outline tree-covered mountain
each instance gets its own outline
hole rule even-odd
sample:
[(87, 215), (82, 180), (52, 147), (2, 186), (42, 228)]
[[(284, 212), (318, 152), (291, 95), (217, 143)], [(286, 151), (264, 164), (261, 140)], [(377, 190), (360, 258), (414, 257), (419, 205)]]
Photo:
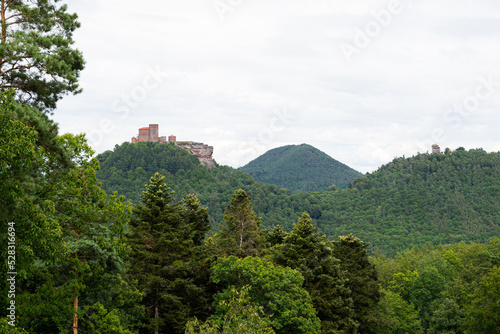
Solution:
[(252, 197), (255, 213), (262, 218), (262, 227), (269, 228), (279, 224), (287, 231), (291, 231), (296, 220), (304, 212), (308, 212), (318, 228), (330, 238), (351, 233), (372, 245), (370, 251), (380, 250), (387, 254), (392, 254), (415, 245), (449, 243), (464, 241), (485, 242), (490, 237), (498, 235), (500, 227), (500, 154), (486, 152), (480, 149), (466, 151), (462, 148), (442, 154), (422, 154), (409, 158), (398, 158), (380, 168), (375, 172), (354, 180), (346, 190), (330, 187), (327, 191), (294, 193), (274, 185), (261, 183), (242, 171), (225, 166), (217, 166), (209, 170), (200, 165), (195, 157), (172, 145), (151, 143), (123, 144), (98, 156), (102, 168), (97, 175), (107, 193), (116, 190), (137, 204), (144, 185), (156, 171), (166, 176), (165, 181), (170, 188), (175, 191), (177, 200), (195, 192), (203, 206), (207, 206), (212, 226), (216, 228), (223, 222), (223, 214), (232, 194), (236, 189), (243, 189)]
[(332, 185), (344, 189), (355, 179), (361, 177), (361, 173), (334, 159), (323, 152), (306, 143), (299, 145), (289, 145), (272, 149), (240, 168), (240, 170), (251, 175), (257, 180), (262, 183), (275, 184), (281, 188), (285, 188), (293, 192), (298, 191), (316, 191), (325, 190)]

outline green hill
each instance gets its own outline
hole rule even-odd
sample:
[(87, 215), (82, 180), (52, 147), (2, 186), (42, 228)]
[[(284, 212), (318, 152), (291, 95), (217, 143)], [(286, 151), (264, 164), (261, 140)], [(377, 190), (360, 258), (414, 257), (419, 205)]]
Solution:
[(484, 242), (500, 233), (500, 154), (486, 152), (480, 149), (467, 151), (461, 148), (443, 155), (422, 154), (409, 158), (398, 158), (380, 168), (375, 172), (354, 180), (347, 189), (330, 188), (326, 191), (293, 193), (274, 185), (260, 183), (246, 173), (226, 166), (217, 166), (209, 170), (199, 164), (196, 157), (173, 145), (154, 143), (125, 143), (98, 156), (101, 166), (98, 177), (107, 193), (115, 190), (137, 203), (144, 188), (150, 177), (157, 171), (166, 176), (166, 182), (176, 193), (178, 199), (195, 192), (203, 205), (207, 206), (212, 224), (216, 229), (223, 220), (223, 213), (234, 191), (241, 188), (251, 195), (256, 214), (261, 217), (263, 227), (268, 228), (280, 224), (289, 232), (302, 212), (308, 212), (319, 229), (332, 239), (351, 233), (372, 245), (372, 252), (378, 249), (387, 254), (393, 254), (415, 245), (449, 243), (464, 241)]
[(397, 158), (390, 163), (380, 167), (377, 171), (354, 181), (351, 188), (345, 191), (327, 192), (306, 195), (310, 203), (316, 202), (315, 208), (318, 225), (327, 235), (343, 235), (352, 232), (360, 238), (371, 242), (375, 248), (391, 253), (416, 245), (422, 245), (427, 242), (437, 245), (467, 241), (483, 242), (500, 233), (500, 154), (486, 152), (481, 149), (466, 151), (461, 147), (454, 152), (447, 150), (447, 154), (422, 154), (409, 158)]
[(264, 183), (275, 184), (281, 188), (285, 188), (293, 192), (298, 191), (317, 191), (324, 190), (333, 185), (339, 188), (346, 188), (351, 181), (362, 176), (362, 174), (332, 158), (323, 152), (310, 145), (303, 144), (301, 145), (290, 145), (277, 148), (270, 150), (241, 168), (240, 170), (251, 175), (260, 182)]

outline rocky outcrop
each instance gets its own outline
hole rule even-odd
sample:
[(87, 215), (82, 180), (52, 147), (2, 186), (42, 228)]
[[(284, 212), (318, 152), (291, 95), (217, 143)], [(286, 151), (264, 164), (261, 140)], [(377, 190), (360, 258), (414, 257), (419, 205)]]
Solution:
[(213, 150), (213, 146), (209, 146), (205, 144), (201, 143), (194, 142), (188, 141), (190, 142), (176, 142), (176, 145), (186, 150), (192, 154), (198, 157), (201, 164), (208, 168), (216, 167), (212, 158)]

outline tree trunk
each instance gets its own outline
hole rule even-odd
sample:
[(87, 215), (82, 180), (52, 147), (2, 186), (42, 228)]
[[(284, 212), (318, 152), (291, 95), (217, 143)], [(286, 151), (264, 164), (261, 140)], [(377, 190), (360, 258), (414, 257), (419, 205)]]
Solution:
[(156, 304), (155, 309), (155, 334), (159, 334), (159, 326), (158, 322), (159, 314), (158, 306)]
[(73, 327), (73, 334), (78, 334), (78, 317), (77, 313), (78, 309), (78, 296), (76, 296), (74, 300), (74, 310)]

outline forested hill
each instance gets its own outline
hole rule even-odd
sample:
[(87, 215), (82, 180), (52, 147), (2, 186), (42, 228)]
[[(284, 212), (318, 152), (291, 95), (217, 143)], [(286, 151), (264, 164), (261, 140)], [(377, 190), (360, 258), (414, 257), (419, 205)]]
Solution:
[(379, 168), (379, 170), (354, 181), (350, 190), (332, 193), (308, 194), (310, 203), (315, 197), (319, 203), (318, 224), (328, 235), (342, 235), (354, 230), (360, 238), (370, 241), (377, 248), (392, 252), (404, 248), (429, 242), (433, 244), (467, 241), (485, 242), (489, 237), (498, 236), (500, 229), (500, 154), (486, 152), (481, 149), (465, 151), (462, 147), (454, 151), (447, 150), (447, 154), (421, 154), (411, 158), (399, 158)]
[(98, 177), (107, 193), (115, 190), (137, 203), (144, 188), (150, 177), (157, 171), (166, 176), (167, 185), (175, 191), (178, 198), (183, 198), (189, 193), (195, 193), (203, 205), (208, 206), (211, 222), (215, 228), (223, 221), (223, 214), (231, 196), (236, 189), (242, 188), (251, 195), (256, 214), (262, 218), (263, 227), (271, 227), (280, 223), (288, 232), (304, 211), (309, 213), (321, 231), (331, 238), (351, 233), (365, 241), (372, 243), (372, 252), (378, 249), (388, 254), (428, 242), (434, 244), (467, 241), (483, 242), (500, 232), (500, 154), (476, 150), (466, 151), (460, 148), (442, 155), (422, 154), (409, 158), (399, 158), (381, 167), (375, 172), (357, 179), (346, 189), (330, 188), (326, 191), (293, 193), (273, 185), (259, 183), (249, 175), (226, 166), (218, 166), (209, 170), (200, 165), (195, 157), (173, 145), (150, 143), (123, 144), (98, 156), (101, 166)]
[(240, 170), (251, 175), (259, 182), (273, 184), (291, 191), (317, 191), (324, 190), (333, 185), (339, 188), (346, 188), (350, 182), (357, 178), (362, 177), (361, 173), (338, 161), (321, 151), (308, 144), (303, 144), (299, 145), (291, 145), (280, 147), (270, 150), (241, 168)]

